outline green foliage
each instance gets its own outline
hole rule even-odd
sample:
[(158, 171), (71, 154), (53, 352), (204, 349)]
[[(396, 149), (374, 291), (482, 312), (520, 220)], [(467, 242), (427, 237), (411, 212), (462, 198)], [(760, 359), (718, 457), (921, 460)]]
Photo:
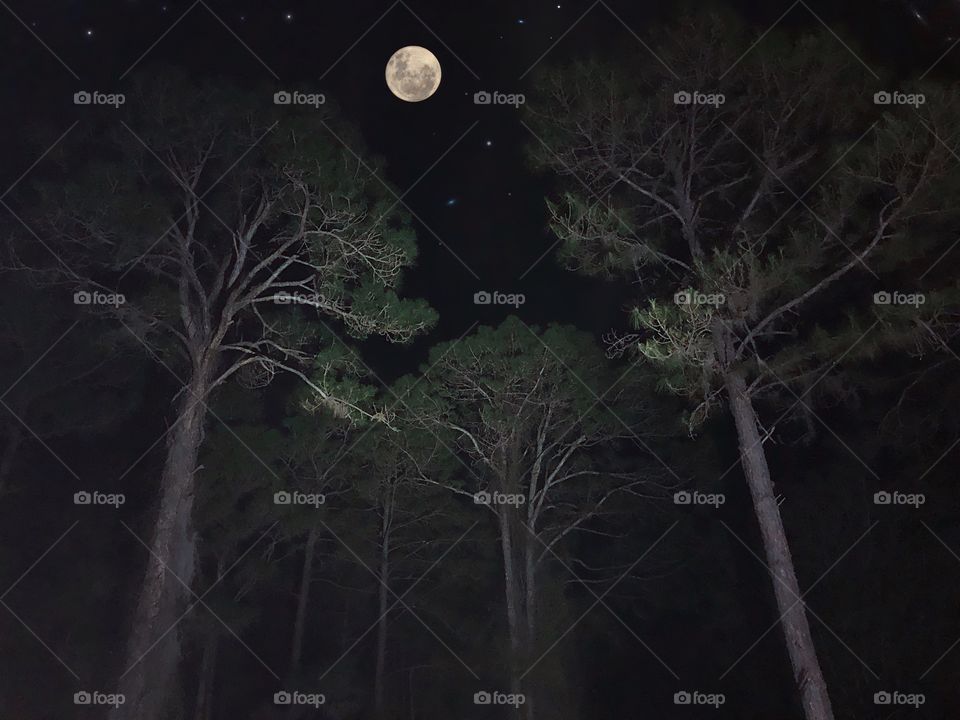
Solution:
[[(734, 366), (766, 379), (761, 387), (783, 389), (779, 381), (804, 383), (842, 356), (872, 358), (881, 352), (922, 344), (926, 326), (949, 311), (940, 302), (912, 308), (875, 306), (876, 281), (905, 293), (942, 294), (943, 280), (927, 273), (930, 263), (946, 251), (955, 236), (957, 213), (946, 199), (960, 190), (960, 175), (952, 149), (960, 144), (960, 92), (926, 81), (904, 89), (926, 95), (919, 107), (875, 105), (872, 94), (878, 90), (830, 33), (755, 36), (727, 17), (704, 14), (682, 19), (647, 52), (623, 63), (579, 62), (542, 71), (536, 97), (526, 108), (527, 119), (542, 142), (530, 145), (536, 166), (568, 179), (558, 197), (547, 201), (551, 229), (561, 239), (559, 256), (569, 267), (585, 274), (640, 282), (647, 293), (629, 313), (636, 335), (622, 341), (661, 368), (663, 386), (709, 406), (725, 372)], [(685, 303), (675, 298), (693, 293), (722, 297), (721, 302)], [(675, 93), (701, 93), (701, 100), (678, 104)]]

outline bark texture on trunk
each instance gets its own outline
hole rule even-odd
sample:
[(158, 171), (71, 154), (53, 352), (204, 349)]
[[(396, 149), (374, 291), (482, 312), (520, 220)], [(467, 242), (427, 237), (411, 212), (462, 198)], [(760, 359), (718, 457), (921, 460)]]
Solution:
[(219, 638), (214, 632), (207, 641), (203, 649), (197, 695), (195, 706), (194, 720), (210, 720), (211, 716), (213, 692), (213, 684), (215, 675)]
[(748, 394), (744, 377), (738, 371), (729, 371), (724, 380), (738, 435), (741, 459), (761, 532), (767, 563), (774, 576), (774, 590), (791, 664), (807, 720), (833, 720), (833, 713), (826, 685), (813, 642), (795, 571), (791, 553), (775, 496), (755, 410)]
[(314, 525), (309, 531), (305, 548), (294, 628), (291, 644), (291, 653), (289, 667), (289, 673), (291, 677), (295, 677), (300, 667), (306, 619), (306, 613), (308, 605), (314, 553), (317, 537), (317, 530)]
[(110, 712), (110, 720), (165, 720), (165, 714), (184, 702), (178, 670), (181, 653), (180, 626), (171, 630), (190, 601), (188, 590), (194, 577), (196, 547), (192, 519), (197, 458), (203, 436), (206, 384), (204, 373), (197, 373), (183, 392), (178, 403), (177, 422), (168, 435), (167, 453), (159, 490), (159, 508), (152, 527), (148, 544), (150, 549), (131, 626), (118, 690), (126, 696), (126, 703)]
[(530, 678), (524, 676), (532, 659), (535, 630), (534, 604), (536, 593), (531, 541), (517, 516), (518, 510), (510, 505), (501, 505), (497, 508), (500, 524), (501, 551), (504, 565), (504, 584), (510, 647), (510, 665), (511, 693), (525, 695), (525, 703), (519, 709), (518, 715), (526, 720), (534, 720), (534, 686)]
[(519, 585), (520, 578), (515, 563), (515, 553), (513, 544), (512, 525), (509, 506), (501, 505), (498, 509), (500, 524), (500, 532), (501, 548), (504, 566), (504, 584), (510, 648), (511, 693), (521, 693), (520, 668), (523, 645), (521, 634), (523, 625), (520, 617), (522, 601)]

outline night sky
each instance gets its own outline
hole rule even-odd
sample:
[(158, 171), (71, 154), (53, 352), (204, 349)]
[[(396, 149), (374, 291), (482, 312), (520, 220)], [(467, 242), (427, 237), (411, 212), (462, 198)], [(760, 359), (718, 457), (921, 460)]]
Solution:
[[(525, 294), (524, 318), (532, 324), (561, 319), (592, 330), (616, 323), (627, 296), (614, 284), (593, 282), (564, 271), (552, 257), (557, 241), (547, 233), (543, 198), (550, 179), (531, 171), (523, 149), (536, 140), (512, 106), (475, 106), (474, 92), (529, 93), (529, 81), (545, 63), (637, 52), (644, 45), (643, 29), (678, 11), (676, 2), (590, 2), (446, 3), (157, 3), (142, 1), (95, 3), (79, 1), (10, 4), (29, 30), (7, 13), (9, 56), (4, 72), (9, 91), (22, 99), (3, 108), (9, 127), (23, 122), (23, 114), (55, 110), (65, 129), (86, 117), (69, 103), (73, 91), (85, 88), (119, 92), (135, 69), (159, 63), (183, 65), (205, 75), (232, 77), (242, 83), (277, 88), (295, 87), (333, 97), (373, 151), (387, 160), (385, 177), (414, 216), (421, 262), (408, 278), (408, 291), (446, 309), (429, 341), (460, 336), (474, 320), (495, 319), (501, 311), (472, 305), (473, 292), (483, 290)], [(928, 28), (912, 20), (912, 10), (897, 3), (756, 3), (745, 0), (729, 4), (761, 27), (816, 29), (826, 23), (861, 45), (849, 55), (896, 68), (936, 57), (952, 42), (949, 12), (929, 16), (943, 37), (927, 37)], [(409, 44), (427, 47), (439, 57), (444, 78), (438, 90), (426, 103), (407, 103), (395, 98), (384, 85), (384, 65), (394, 51)], [(20, 164), (6, 163), (12, 181), (37, 158), (25, 152)], [(414, 368), (423, 358), (416, 350), (409, 359), (385, 373)]]

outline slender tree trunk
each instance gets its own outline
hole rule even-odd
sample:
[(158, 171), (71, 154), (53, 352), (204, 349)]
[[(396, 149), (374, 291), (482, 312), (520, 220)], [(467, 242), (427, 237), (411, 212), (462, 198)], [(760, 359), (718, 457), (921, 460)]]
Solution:
[(393, 498), (392, 490), (388, 490), (388, 495), (383, 512), (383, 519), (381, 533), (379, 578), (379, 609), (377, 635), (377, 653), (374, 690), (376, 717), (380, 720), (385, 720), (386, 714), (384, 699), (385, 694), (384, 679), (385, 674), (388, 630), (388, 620), (387, 615), (388, 603), (390, 544)]
[(515, 554), (512, 533), (512, 519), (510, 515), (510, 506), (500, 505), (497, 509), (500, 522), (500, 532), (501, 546), (504, 565), (505, 593), (510, 649), (511, 694), (522, 693), (520, 676), (521, 672), (520, 668), (523, 651), (521, 611), (521, 598), (518, 573), (515, 563)]
[(178, 403), (177, 421), (168, 437), (167, 453), (159, 489), (160, 501), (148, 544), (150, 549), (132, 624), (117, 690), (126, 696), (126, 703), (110, 712), (110, 720), (162, 720), (166, 709), (183, 703), (178, 667), (181, 653), (180, 626), (171, 629), (186, 608), (189, 599), (187, 590), (192, 584), (195, 566), (195, 537), (192, 521), (197, 456), (203, 437), (203, 426), (206, 412), (204, 404), (209, 368), (196, 369)]
[(773, 488), (762, 442), (755, 410), (748, 395), (744, 378), (738, 371), (729, 371), (724, 379), (739, 439), (741, 459), (761, 532), (767, 562), (774, 577), (774, 590), (791, 663), (807, 720), (833, 720), (833, 712), (811, 634), (794, 567), (792, 557)]
[[(525, 634), (524, 663), (531, 663), (536, 646), (536, 594), (537, 590), (535, 572), (535, 549), (531, 535), (534, 530), (531, 526), (524, 536), (525, 604)], [(538, 686), (533, 683), (527, 683), (527, 693), (523, 707), (526, 720), (534, 720), (535, 712), (534, 694), (531, 689)]]
[(213, 694), (213, 683), (215, 674), (219, 639), (217, 634), (212, 632), (203, 649), (195, 709), (194, 720), (210, 720)]
[(309, 531), (305, 547), (295, 621), (291, 645), (291, 653), (289, 665), (289, 674), (293, 677), (299, 671), (302, 654), (302, 649), (308, 603), (309, 597), (315, 546), (317, 537), (317, 529), (314, 525)]

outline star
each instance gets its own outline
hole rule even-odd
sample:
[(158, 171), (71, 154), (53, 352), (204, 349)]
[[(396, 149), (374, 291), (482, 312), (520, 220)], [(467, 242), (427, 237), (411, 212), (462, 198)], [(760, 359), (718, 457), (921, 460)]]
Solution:
[(89, 28), (85, 30), (85, 36), (89, 38), (93, 37), (94, 33), (93, 29)]
[(485, 147), (489, 148), (493, 146), (493, 141), (489, 139), (486, 139), (484, 143)]
[(517, 24), (522, 25), (524, 25), (526, 22), (527, 21), (523, 18), (519, 18), (517, 21)]
[(452, 197), (447, 199), (445, 203), (446, 207), (453, 207), (457, 205), (458, 203), (458, 199), (454, 197)]
[(292, 12), (286, 12), (283, 17), (284, 17), (284, 20), (288, 23), (292, 22), (293, 18), (294, 17)]

